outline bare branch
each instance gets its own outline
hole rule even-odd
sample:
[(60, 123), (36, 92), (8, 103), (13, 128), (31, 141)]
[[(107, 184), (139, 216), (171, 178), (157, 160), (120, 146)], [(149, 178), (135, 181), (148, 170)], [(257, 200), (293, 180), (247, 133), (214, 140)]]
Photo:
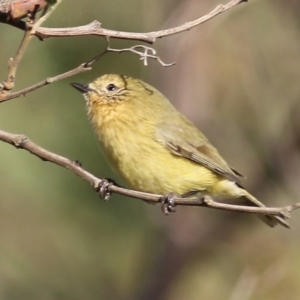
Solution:
[[(0, 93), (0, 103), (8, 101), (16, 98), (23, 97), (27, 94), (49, 84), (84, 72), (92, 70), (92, 64), (105, 54), (111, 52), (115, 52), (119, 53), (126, 52), (131, 52), (138, 55), (144, 61), (144, 65), (148, 65), (148, 58), (157, 60), (162, 66), (166, 67), (174, 65), (175, 63), (168, 64), (163, 62), (156, 54), (156, 49), (142, 45), (137, 45), (129, 48), (117, 49), (111, 48), (109, 45), (109, 41), (107, 38), (107, 45), (106, 49), (87, 62), (81, 64), (77, 67), (71, 70), (53, 77), (49, 77), (42, 81), (15, 93)], [(143, 51), (139, 50), (142, 49)]]
[[(51, 6), (51, 10), (46, 13), (48, 6), (43, 6), (43, 11), (42, 15), (38, 21), (34, 22), (35, 13), (41, 8), (37, 4), (35, 8), (26, 24), (24, 37), (22, 41), (15, 57), (9, 60), (9, 69), (7, 77), (1, 86), (2, 90), (0, 96), (0, 102), (2, 102), (22, 96), (50, 83), (89, 70), (88, 68), (80, 68), (80, 67), (52, 78), (49, 78), (32, 86), (15, 93), (9, 93), (14, 87), (17, 68), (34, 33), (35, 34), (40, 37), (50, 37), (50, 35), (42, 34), (40, 24), (45, 21), (55, 8), (62, 0), (59, 0), (55, 6)], [(48, 30), (56, 30), (60, 32), (60, 34), (51, 36), (67, 36), (93, 34), (106, 36), (108, 42), (109, 42), (109, 37), (121, 38), (125, 38), (133, 40), (141, 40), (152, 43), (158, 38), (178, 33), (192, 28), (210, 19), (234, 6), (244, 2), (244, 0), (233, 0), (225, 5), (220, 5), (208, 14), (194, 21), (186, 23), (177, 27), (161, 31), (152, 32), (144, 34), (140, 33), (128, 33), (114, 31), (110, 30), (102, 29), (99, 22), (95, 21), (87, 25), (73, 28), (53, 29)], [(131, 52), (137, 54), (147, 67), (148, 63), (148, 58), (155, 59), (163, 66), (170, 66), (175, 63), (166, 64), (156, 54), (156, 49), (142, 45), (137, 45), (129, 48), (117, 49), (111, 48), (108, 44), (107, 49), (103, 52)], [(2, 2), (7, 4), (8, 0), (2, 0)], [(21, 3), (25, 4), (22, 0)]]
[(55, 3), (55, 5), (48, 5), (44, 8), (41, 16), (34, 24), (31, 30), (31, 35), (35, 35), (36, 29), (50, 17), (50, 16), (61, 2), (63, 0), (56, 0)]
[(36, 31), (36, 35), (41, 38), (44, 39), (52, 37), (68, 37), (77, 36), (92, 35), (108, 37), (120, 39), (124, 39), (133, 40), (143, 41), (149, 43), (154, 43), (153, 37), (146, 33), (140, 33), (128, 32), (116, 31), (102, 28), (101, 23), (95, 20), (88, 24), (81, 26), (72, 27), (56, 28), (51, 28), (39, 27)]
[[(35, 16), (39, 9), (39, 5), (35, 3), (33, 10), (28, 14), (28, 19), (26, 23), (24, 35), (16, 54), (14, 58), (10, 58), (8, 63), (9, 67), (8, 73), (6, 78), (2, 84), (2, 94), (8, 94), (14, 88), (17, 69), (20, 62), (31, 40), (35, 33), (35, 31), (48, 17), (52, 12), (54, 8), (59, 4), (61, 0), (59, 0), (55, 6), (51, 6), (51, 10), (46, 13), (48, 5), (43, 6), (43, 12), (40, 18), (35, 22)], [(16, 4), (12, 3), (11, 5)]]
[(164, 30), (145, 33), (127, 32), (109, 30), (101, 27), (101, 23), (94, 21), (86, 25), (74, 27), (64, 28), (47, 28), (41, 27), (36, 30), (36, 35), (41, 38), (60, 37), (80, 36), (87, 35), (93, 35), (109, 37), (113, 38), (122, 39), (137, 40), (146, 42), (151, 44), (155, 42), (157, 38), (160, 38), (180, 33), (191, 29), (207, 21), (237, 5), (243, 2), (246, 2), (246, 0), (232, 0), (224, 5), (219, 5), (213, 10), (207, 14), (193, 21), (180, 25), (180, 26)]
[(246, 2), (248, 1), (246, 0), (233, 0), (224, 5), (220, 4), (213, 10), (207, 14), (193, 21), (189, 22), (186, 23), (177, 27), (155, 32), (150, 32), (149, 35), (154, 36), (156, 40), (156, 38), (160, 38), (180, 33), (184, 31), (187, 31), (199, 25), (204, 23), (222, 13), (241, 3)]
[(53, 77), (48, 78), (40, 82), (15, 93), (9, 93), (5, 94), (5, 93), (0, 94), (0, 103), (13, 99), (24, 96), (29, 93), (42, 87), (52, 83), (84, 72), (89, 71), (92, 69), (92, 64), (99, 59), (102, 55), (106, 53), (105, 51), (96, 56), (92, 59), (86, 62), (81, 64), (77, 67), (71, 70)]
[[(98, 178), (81, 167), (79, 163), (49, 151), (43, 148), (31, 141), (24, 135), (10, 133), (0, 130), (0, 140), (10, 144), (18, 148), (24, 149), (45, 161), (53, 163), (70, 170), (71, 171), (92, 185), (95, 190), (97, 190), (103, 180)], [(216, 202), (209, 196), (205, 196), (202, 198), (198, 197), (184, 198), (175, 196), (174, 199), (175, 205), (190, 206), (199, 206), (212, 208), (222, 210), (238, 212), (250, 213), (271, 215), (275, 215), (287, 219), (291, 217), (290, 214), (293, 210), (300, 208), (300, 202), (292, 205), (278, 208), (273, 207), (258, 207), (234, 205)], [(134, 198), (144, 200), (155, 203), (161, 203), (162, 195), (153, 194), (131, 190), (123, 188), (113, 184), (108, 186), (108, 192), (113, 193), (113, 192)]]
[(7, 76), (2, 85), (3, 89), (3, 91), (9, 91), (13, 89), (14, 87), (15, 80), (17, 68), (29, 44), (31, 38), (32, 38), (30, 30), (31, 30), (28, 25), (32, 22), (31, 21), (30, 19), (27, 23), (27, 24), (23, 38), (20, 45), (14, 58), (10, 58), (8, 62), (9, 68)]

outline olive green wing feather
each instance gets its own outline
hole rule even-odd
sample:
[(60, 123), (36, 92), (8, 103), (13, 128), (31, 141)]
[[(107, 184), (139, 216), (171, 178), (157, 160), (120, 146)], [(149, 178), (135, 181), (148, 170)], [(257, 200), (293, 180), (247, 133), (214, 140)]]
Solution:
[(181, 122), (175, 124), (171, 121), (164, 121), (157, 126), (156, 135), (157, 140), (161, 143), (171, 152), (176, 155), (181, 156), (205, 167), (216, 173), (225, 177), (237, 183), (240, 183), (238, 176), (243, 176), (239, 173), (230, 167), (220, 155), (215, 147), (211, 145), (205, 136), (186, 119), (180, 115)]

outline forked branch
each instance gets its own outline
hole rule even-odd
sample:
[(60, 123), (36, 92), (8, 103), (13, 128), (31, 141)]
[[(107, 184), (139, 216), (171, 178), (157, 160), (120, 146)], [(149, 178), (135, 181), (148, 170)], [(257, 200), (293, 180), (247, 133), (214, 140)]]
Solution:
[(156, 55), (156, 51), (154, 48), (142, 45), (138, 45), (128, 48), (114, 49), (109, 46), (109, 42), (107, 39), (107, 45), (106, 49), (98, 54), (90, 60), (81, 64), (77, 67), (64, 73), (51, 77), (47, 78), (40, 82), (14, 93), (0, 93), (0, 103), (8, 101), (16, 98), (23, 97), (27, 94), (40, 88), (63, 79), (65, 79), (84, 72), (92, 70), (92, 64), (94, 63), (101, 57), (107, 53), (112, 52), (120, 53), (125, 52), (130, 52), (140, 56), (140, 59), (144, 61), (144, 65), (148, 65), (148, 59), (153, 59), (158, 61), (162, 66), (166, 67), (174, 65), (174, 63), (169, 64), (165, 63)]
[[(203, 16), (197, 19), (172, 28), (167, 29), (158, 31), (154, 31), (146, 33), (130, 32), (117, 31), (113, 30), (106, 29), (102, 27), (100, 21), (94, 21), (88, 24), (81, 26), (72, 27), (64, 28), (50, 28), (40, 27), (35, 30), (35, 35), (40, 38), (44, 39), (52, 37), (68, 37), (75, 36), (94, 35), (114, 38), (121, 39), (136, 40), (141, 41), (152, 44), (156, 41), (156, 39), (180, 33), (191, 29), (199, 25), (204, 23), (222, 13), (240, 4), (240, 3), (247, 2), (247, 0), (230, 0), (227, 4), (223, 4), (219, 5), (214, 9), (210, 12)], [(20, 29), (24, 30), (24, 24), (22, 20), (18, 23), (12, 24)]]

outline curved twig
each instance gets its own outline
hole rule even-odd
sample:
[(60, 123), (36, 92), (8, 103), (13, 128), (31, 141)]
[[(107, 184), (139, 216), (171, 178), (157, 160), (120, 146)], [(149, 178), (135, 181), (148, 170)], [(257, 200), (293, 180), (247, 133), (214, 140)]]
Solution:
[(195, 20), (188, 22), (176, 27), (158, 31), (154, 31), (146, 33), (129, 32), (117, 31), (102, 28), (101, 23), (96, 20), (88, 24), (82, 26), (63, 28), (49, 28), (41, 27), (37, 28), (35, 34), (39, 37), (43, 39), (54, 37), (69, 37), (74, 36), (93, 35), (102, 36), (120, 39), (125, 39), (142, 41), (148, 43), (153, 44), (156, 40), (156, 39), (180, 33), (191, 29), (199, 25), (204, 23), (209, 20), (239, 4), (248, 1), (246, 0), (230, 0), (227, 4), (219, 5), (209, 13)]

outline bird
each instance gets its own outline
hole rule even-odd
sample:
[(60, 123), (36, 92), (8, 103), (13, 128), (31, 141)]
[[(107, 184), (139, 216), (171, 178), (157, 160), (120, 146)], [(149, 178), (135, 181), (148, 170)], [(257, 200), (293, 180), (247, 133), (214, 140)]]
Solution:
[[(166, 195), (173, 193), (183, 197), (187, 195), (198, 194), (202, 196), (208, 195), (214, 199), (244, 199), (249, 206), (265, 207), (265, 205), (248, 192), (241, 184), (241, 174), (227, 164), (218, 151), (209, 141), (201, 131), (174, 107), (166, 97), (155, 88), (139, 79), (117, 74), (104, 74), (87, 85), (79, 83), (70, 83), (73, 87), (82, 93), (86, 101), (87, 114), (98, 139), (102, 151), (114, 171), (121, 176), (130, 187), (136, 190), (151, 193)], [(281, 216), (257, 214), (265, 223), (272, 227), (278, 224), (288, 228), (288, 224)]]

